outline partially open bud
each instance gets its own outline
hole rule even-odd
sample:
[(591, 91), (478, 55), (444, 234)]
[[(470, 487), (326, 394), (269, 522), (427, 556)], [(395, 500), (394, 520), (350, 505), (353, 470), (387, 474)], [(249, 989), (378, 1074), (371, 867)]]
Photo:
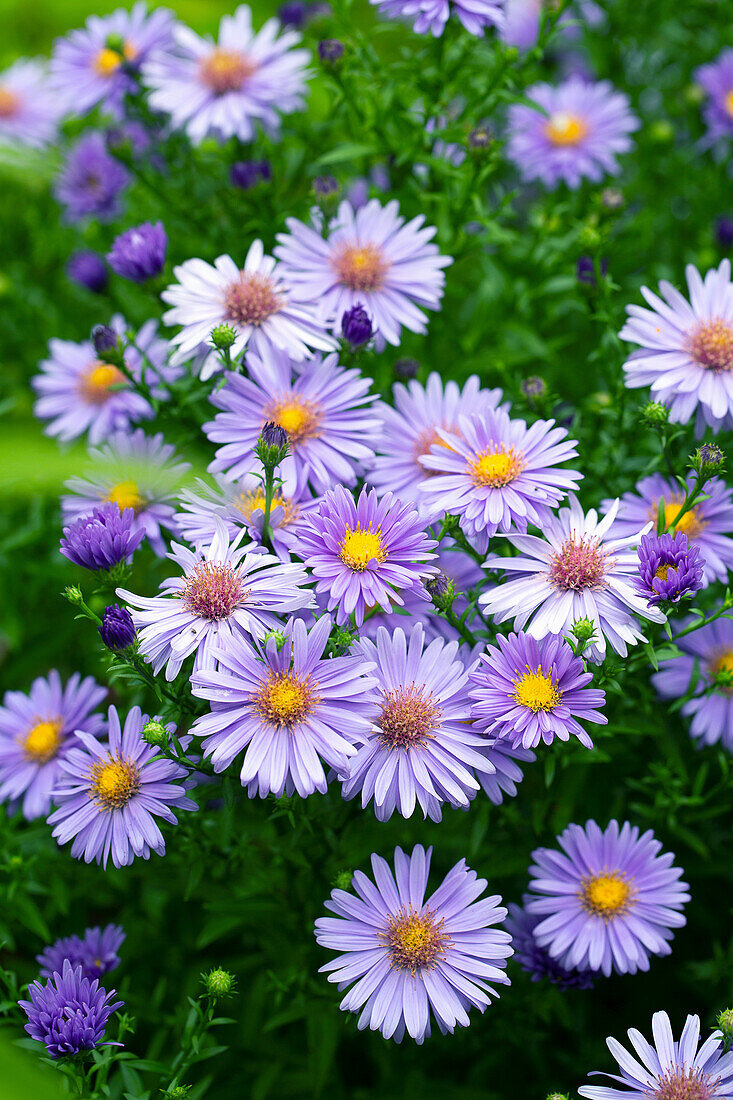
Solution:
[(691, 467), (703, 478), (709, 477), (723, 472), (725, 456), (721, 448), (716, 443), (705, 443), (699, 447), (690, 460)]
[(255, 447), (255, 453), (266, 470), (272, 471), (287, 455), (289, 451), (289, 445), (286, 430), (274, 422), (267, 422), (264, 426)]

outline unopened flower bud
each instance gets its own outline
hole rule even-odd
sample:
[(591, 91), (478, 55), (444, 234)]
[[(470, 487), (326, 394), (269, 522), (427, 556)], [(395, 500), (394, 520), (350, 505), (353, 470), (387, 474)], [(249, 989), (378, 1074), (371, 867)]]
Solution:
[(75, 585), (69, 585), (63, 590), (62, 594), (71, 604), (80, 605), (83, 601), (83, 596), (80, 588)]
[(521, 382), (521, 390), (524, 397), (533, 402), (544, 397), (547, 393), (547, 386), (544, 380), (538, 376), (531, 376)]
[(475, 155), (479, 155), (489, 150), (494, 141), (494, 134), (490, 126), (486, 122), (481, 122), (468, 133), (467, 144), (470, 151)]
[(273, 639), (277, 648), (278, 652), (281, 651), (286, 639), (284, 632), (278, 629), (272, 629), (265, 632), (263, 636), (262, 641), (266, 647), (270, 639)]
[(317, 49), (319, 58), (325, 67), (335, 67), (343, 59), (344, 53), (344, 45), (339, 39), (324, 39), (318, 43)]
[[(577, 280), (582, 284), (595, 287), (597, 284), (595, 263), (590, 256), (582, 256), (578, 258), (576, 269)], [(599, 265), (601, 276), (606, 277), (608, 270), (608, 262), (606, 258), (601, 258)]]
[(594, 638), (596, 632), (594, 620), (586, 618), (579, 618), (573, 622), (571, 632), (578, 642), (585, 644), (589, 642)]
[(95, 351), (99, 358), (105, 362), (117, 360), (120, 355), (120, 339), (117, 333), (108, 325), (99, 324), (94, 326), (91, 332), (91, 340)]
[(561, 1094), (557, 1092), (554, 1092), (548, 1095), (547, 1100), (569, 1100), (569, 1094)]
[(219, 350), (225, 350), (231, 348), (236, 339), (236, 330), (229, 324), (224, 323), (215, 327), (211, 332), (210, 339), (213, 346)]
[(221, 997), (226, 996), (233, 992), (235, 981), (234, 976), (219, 967), (210, 971), (207, 975), (201, 975), (208, 995), (215, 997)]
[(716, 1022), (717, 1027), (722, 1034), (724, 1042), (724, 1050), (727, 1051), (733, 1042), (733, 1008), (726, 1008), (719, 1013)]
[(431, 598), (434, 605), (440, 610), (446, 609), (450, 608), (455, 597), (455, 584), (445, 573), (441, 572), (425, 581), (425, 588)]
[(288, 437), (286, 431), (279, 425), (273, 422), (267, 422), (263, 428), (255, 447), (255, 453), (266, 470), (271, 470), (278, 466), (287, 455), (289, 451)]
[(105, 40), (105, 44), (106, 48), (123, 56), (125, 47), (125, 42), (122, 36), (118, 33), (110, 33)]
[(171, 1090), (165, 1093), (164, 1096), (165, 1100), (184, 1100), (189, 1094), (192, 1086), (188, 1085), (178, 1085)]
[(164, 747), (168, 745), (170, 739), (168, 731), (165, 725), (159, 719), (153, 718), (148, 721), (144, 726), (141, 732), (142, 739), (148, 744), (155, 747)]
[(640, 413), (640, 418), (643, 424), (650, 427), (658, 428), (667, 424), (669, 419), (669, 412), (666, 406), (659, 402), (648, 402), (642, 409)]
[(729, 250), (733, 245), (733, 219), (726, 216), (721, 216), (715, 220), (715, 236), (718, 246), (724, 250)]
[(709, 477), (722, 472), (724, 468), (724, 453), (716, 443), (706, 443), (701, 445), (691, 457), (690, 462), (693, 469), (702, 477)]
[(335, 878), (333, 884), (336, 889), (347, 890), (351, 887), (353, 876), (353, 872), (344, 870), (338, 873)]
[(397, 377), (404, 380), (410, 380), (415, 378), (419, 372), (420, 366), (419, 362), (413, 358), (406, 357), (398, 359), (394, 365), (394, 372)]
[(102, 617), (102, 624), (99, 630), (100, 637), (107, 648), (113, 651), (121, 651), (134, 644), (136, 632), (132, 617), (127, 608), (114, 604), (105, 607)]
[(342, 314), (342, 336), (354, 347), (359, 347), (367, 343), (373, 334), (372, 323), (368, 314), (360, 302), (356, 304)]
[(316, 198), (323, 200), (331, 200), (339, 193), (339, 183), (333, 175), (317, 176), (313, 181), (312, 187)]

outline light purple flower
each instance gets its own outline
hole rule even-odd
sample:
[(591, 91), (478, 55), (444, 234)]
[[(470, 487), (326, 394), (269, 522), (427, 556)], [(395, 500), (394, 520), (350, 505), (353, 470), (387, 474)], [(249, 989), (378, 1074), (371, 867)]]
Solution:
[(160, 274), (165, 264), (168, 240), (163, 223), (159, 221), (155, 223), (144, 222), (125, 231), (117, 236), (107, 257), (110, 267), (120, 276), (136, 283), (142, 283)]
[(375, 684), (371, 665), (359, 655), (325, 658), (324, 653), (332, 626), (330, 617), (322, 616), (308, 632), (302, 620), (290, 620), (284, 629), (271, 635), (267, 641), (216, 652), (217, 671), (197, 671), (192, 678), (193, 694), (211, 701), (211, 712), (197, 719), (191, 733), (204, 739), (203, 754), (211, 759), (216, 772), (224, 771), (241, 752), (245, 753), (239, 778), (251, 797), (297, 793), (302, 797), (328, 789), (324, 764), (341, 771), (368, 733), (373, 706), (372, 691)]
[(364, 467), (373, 457), (372, 444), (379, 431), (380, 419), (371, 407), (376, 396), (369, 393), (371, 380), (363, 377), (358, 370), (341, 368), (335, 354), (326, 357), (316, 356), (305, 364), (294, 364), (284, 352), (268, 346), (260, 356), (251, 353), (247, 359), (248, 378), (229, 372), (225, 384), (210, 395), (210, 402), (223, 411), (203, 427), (210, 441), (220, 445), (210, 469), (213, 473), (226, 472), (233, 479), (253, 472), (255, 444), (265, 423), (272, 422), (285, 428), (292, 452), (279, 467), (279, 475), (286, 480), (294, 480), (302, 490), (308, 483), (318, 495), (335, 484), (353, 486)]
[(487, 27), (502, 27), (504, 20), (503, 5), (505, 0), (369, 0), (377, 6), (382, 14), (392, 19), (406, 19), (412, 21), (414, 31), (419, 34), (430, 34), (435, 37), (441, 36), (451, 15), (457, 16), (464, 28), (471, 34), (481, 37)]
[(435, 310), (440, 308), (445, 280), (443, 269), (453, 261), (442, 254), (432, 241), (437, 229), (424, 225), (424, 214), (407, 222), (399, 213), (399, 203), (393, 200), (382, 206), (375, 198), (355, 212), (349, 201), (342, 201), (326, 238), (293, 217), (285, 220), (290, 233), (278, 235), (279, 244), (274, 254), (282, 263), (283, 276), (288, 281), (294, 298), (309, 302), (318, 302), (324, 319), (332, 324), (337, 323), (345, 311), (360, 303), (371, 319), (377, 337), (395, 346), (399, 345), (402, 326), (415, 333), (425, 333), (428, 320), (420, 307)]
[[(521, 50), (530, 49), (537, 44), (541, 23), (542, 14), (549, 6), (545, 0), (505, 0), (504, 9), (505, 18), (503, 26), (499, 31), (499, 38), (508, 45), (514, 46)], [(596, 27), (603, 22), (604, 16), (602, 8), (591, 0), (578, 0), (562, 13), (556, 24), (556, 34), (563, 40), (572, 40), (579, 36), (580, 28), (571, 21), (581, 19), (590, 27)]]
[(80, 729), (95, 735), (103, 730), (104, 720), (101, 715), (91, 713), (105, 697), (107, 689), (98, 685), (92, 677), (83, 678), (75, 672), (63, 687), (58, 671), (52, 670), (46, 678), (40, 677), (33, 681), (28, 694), (18, 691), (6, 691), (0, 711), (0, 802), (10, 801), (11, 809), (21, 804), (24, 817), (29, 820), (46, 815), (50, 809), (51, 797), (59, 775), (59, 762), (76, 741), (75, 732)]
[(340, 485), (324, 496), (317, 509), (310, 513), (299, 536), (299, 553), (317, 581), (316, 592), (329, 594), (328, 611), (337, 609), (336, 622), (345, 623), (353, 613), (358, 626), (363, 622), (367, 605), (380, 607), (385, 611), (403, 603), (403, 592), (424, 593), (423, 581), (439, 572), (433, 551), (437, 543), (428, 537), (417, 512), (400, 502), (389, 492), (379, 500), (375, 490), (362, 489), (357, 501)]
[(197, 810), (197, 804), (187, 797), (183, 786), (177, 781), (188, 777), (186, 768), (158, 755), (158, 749), (142, 740), (141, 732), (148, 719), (137, 706), (130, 709), (122, 729), (116, 708), (112, 705), (108, 710), (109, 730), (108, 741), (102, 742), (90, 734), (78, 730), (76, 747), (72, 747), (60, 763), (61, 773), (54, 795), (57, 808), (47, 819), (60, 846), (72, 840), (71, 855), (88, 863), (95, 861), (106, 869), (110, 854), (115, 868), (129, 865), (136, 858), (149, 859), (151, 852), (165, 855), (165, 841), (155, 818), (177, 825), (175, 810)]
[(678, 603), (681, 598), (691, 596), (701, 589), (704, 563), (697, 547), (689, 545), (687, 537), (683, 532), (674, 534), (664, 533), (658, 537), (654, 532), (642, 536), (638, 549), (639, 565), (639, 576), (635, 582), (636, 591), (648, 601), (650, 605), (658, 605), (666, 602)]
[(321, 917), (314, 923), (317, 943), (339, 954), (320, 969), (342, 991), (352, 986), (339, 1005), (345, 1012), (361, 1011), (357, 1027), (381, 1031), (384, 1037), (401, 1041), (406, 1031), (419, 1045), (431, 1034), (431, 1011), (442, 1033), (453, 1033), (456, 1026), (469, 1026), (468, 1010), (473, 1006), (481, 1012), (499, 995), (493, 986), (511, 984), (505, 973), (506, 960), (512, 953), (509, 934), (493, 927), (507, 916), (498, 894), (478, 900), (488, 884), (459, 860), (435, 892), (425, 901), (432, 849), (416, 845), (409, 857), (396, 847), (394, 876), (386, 861), (374, 853), (371, 858), (374, 883), (360, 870), (353, 875), (354, 894), (336, 888), (325, 905), (336, 917)]
[(655, 1097), (663, 1100), (730, 1100), (733, 1096), (733, 1053), (726, 1051), (721, 1032), (716, 1030), (700, 1045), (700, 1018), (688, 1014), (679, 1042), (674, 1040), (668, 1013), (661, 1011), (655, 1013), (652, 1019), (653, 1046), (635, 1029), (629, 1029), (627, 1033), (635, 1054), (630, 1053), (612, 1037), (607, 1038), (607, 1045), (618, 1066), (621, 1076), (596, 1072), (590, 1076), (604, 1076), (625, 1087), (584, 1085), (579, 1088), (579, 1095), (590, 1100), (635, 1100), (639, 1098)]
[[(271, 346), (298, 361), (309, 358), (314, 350), (333, 351), (337, 343), (327, 334), (325, 324), (318, 318), (316, 303), (295, 303), (282, 275), (281, 265), (265, 254), (261, 240), (254, 240), (248, 252), (242, 269), (227, 255), (218, 256), (213, 266), (200, 259), (190, 259), (173, 269), (178, 284), (171, 284), (160, 297), (172, 307), (163, 317), (165, 324), (183, 326), (170, 341), (174, 348), (173, 363), (185, 362), (209, 339), (212, 329), (221, 324), (229, 324), (237, 334), (229, 352), (234, 360), (246, 349), (262, 357)], [(200, 374), (203, 380), (209, 373), (208, 369)]]
[(105, 991), (96, 979), (92, 981), (84, 975), (81, 966), (74, 968), (66, 961), (62, 973), (56, 972), (44, 986), (37, 980), (28, 986), (29, 1001), (22, 1000), (17, 1002), (29, 1018), (25, 1028), (32, 1039), (44, 1043), (51, 1058), (70, 1057), (103, 1046), (120, 1046), (120, 1043), (103, 1043), (107, 1023), (111, 1014), (124, 1005), (122, 1001), (113, 1002), (116, 990)]
[(196, 145), (208, 136), (223, 142), (234, 136), (244, 143), (255, 139), (258, 126), (275, 135), (280, 125), (279, 113), (290, 113), (303, 108), (310, 55), (307, 50), (290, 48), (300, 43), (300, 36), (290, 29), (278, 35), (281, 25), (277, 19), (269, 19), (257, 34), (253, 33), (250, 7), (241, 4), (233, 14), (222, 17), (217, 44), (210, 38), (202, 38), (180, 22), (174, 29), (175, 46), (169, 52), (156, 55), (144, 68), (143, 78), (150, 90), (149, 101), (152, 108), (170, 116), (172, 128), (184, 130)]
[(700, 87), (706, 92), (708, 97), (703, 109), (704, 118), (708, 128), (707, 141), (711, 144), (722, 138), (730, 138), (733, 134), (733, 49), (724, 49), (715, 61), (698, 67), (692, 75)]
[(692, 264), (686, 266), (686, 276), (689, 289), (689, 301), (670, 283), (663, 281), (659, 284), (660, 297), (644, 286), (640, 290), (651, 309), (627, 305), (628, 320), (619, 334), (621, 339), (640, 346), (640, 350), (633, 352), (624, 365), (627, 388), (651, 387), (652, 398), (668, 406), (672, 423), (687, 423), (696, 413), (696, 433), (701, 435), (707, 425), (716, 432), (733, 424), (733, 289), (730, 260), (724, 259), (718, 268), (709, 270), (703, 279)]
[(662, 846), (650, 829), (641, 835), (638, 828), (626, 822), (620, 827), (614, 819), (603, 832), (593, 820), (584, 827), (571, 823), (557, 839), (562, 850), (540, 848), (533, 852), (534, 863), (530, 869), (532, 894), (526, 905), (527, 911), (543, 918), (534, 931), (538, 943), (566, 968), (631, 974), (649, 969), (651, 955), (669, 955), (673, 929), (684, 926), (683, 904), (691, 900), (680, 869), (673, 866), (674, 854), (661, 852)]
[(121, 211), (120, 197), (130, 179), (129, 171), (107, 150), (104, 135), (95, 131), (88, 131), (82, 135), (69, 151), (56, 181), (54, 194), (64, 209), (65, 218), (70, 222), (77, 223), (92, 217), (104, 223), (114, 220)]
[(563, 182), (572, 188), (578, 188), (584, 178), (598, 183), (605, 174), (617, 174), (620, 169), (616, 155), (630, 151), (633, 145), (629, 135), (641, 125), (630, 109), (627, 95), (616, 91), (608, 81), (590, 83), (579, 77), (571, 77), (558, 87), (543, 82), (526, 89), (525, 94), (537, 107), (514, 103), (509, 109), (507, 155), (517, 166), (525, 180), (539, 179), (549, 189)]
[(521, 632), (507, 636), (497, 635), (497, 646), (489, 645), (479, 667), (471, 672), (469, 696), (474, 700), (470, 715), (475, 724), (490, 735), (504, 739), (513, 747), (535, 748), (542, 741), (549, 746), (556, 737), (565, 742), (572, 733), (587, 748), (594, 747), (591, 738), (579, 721), (606, 724), (607, 720), (599, 710), (605, 703), (605, 692), (587, 687), (592, 681), (592, 675), (586, 672), (582, 659), (574, 656), (570, 647), (561, 636), (549, 634), (539, 641)]
[(120, 925), (109, 924), (101, 930), (99, 927), (87, 928), (82, 937), (75, 935), (60, 938), (35, 957), (40, 967), (40, 977), (48, 979), (52, 978), (54, 973), (62, 973), (64, 964), (67, 960), (74, 969), (81, 965), (83, 976), (92, 979), (98, 978), (116, 968), (121, 963), (117, 952), (125, 938), (125, 933)]
[(57, 100), (50, 88), (45, 63), (34, 59), (20, 59), (0, 74), (0, 141), (40, 148), (55, 140), (60, 112)]
[(116, 593), (129, 604), (138, 634), (139, 650), (152, 665), (156, 676), (164, 666), (166, 680), (174, 680), (185, 660), (195, 653), (194, 671), (215, 669), (215, 653), (263, 636), (265, 632), (280, 625), (278, 616), (313, 605), (312, 592), (304, 587), (309, 579), (303, 567), (296, 563), (284, 564), (272, 555), (259, 552), (250, 542), (243, 547), (244, 529), (232, 542), (221, 520), (217, 520), (215, 534), (210, 544), (193, 551), (173, 541), (169, 557), (182, 569), (182, 575), (162, 581), (160, 595), (147, 598), (119, 588)]
[(515, 797), (517, 793), (517, 785), (523, 778), (522, 764), (535, 762), (536, 757), (534, 752), (520, 746), (514, 747), (503, 737), (487, 737), (485, 741), (484, 755), (487, 762), (486, 770), (476, 773), (483, 789), (493, 804), (501, 805), (504, 800), (504, 796)]
[(487, 569), (507, 571), (508, 581), (479, 597), (479, 604), (500, 622), (514, 618), (514, 628), (541, 640), (546, 634), (568, 634), (576, 619), (587, 618), (595, 624), (596, 636), (585, 652), (586, 657), (597, 664), (604, 659), (607, 640), (616, 653), (626, 657), (627, 646), (645, 640), (634, 616), (640, 616), (661, 624), (666, 617), (634, 592), (632, 580), (639, 568), (635, 548), (645, 529), (624, 538), (615, 537), (612, 528), (617, 508), (617, 501), (602, 521), (593, 508), (586, 515), (575, 497), (570, 495), (570, 505), (542, 525), (543, 537), (521, 534), (504, 536), (521, 554), (516, 558), (490, 554), (484, 564)]
[[(567, 969), (550, 956), (549, 952), (537, 942), (534, 931), (542, 918), (530, 913), (524, 908), (515, 904), (509, 904), (505, 928), (511, 934), (515, 960), (524, 971), (530, 974), (533, 983), (545, 979), (562, 990), (573, 989), (589, 989), (593, 987), (594, 972)], [(530, 900), (529, 895), (523, 895), (523, 906)]]

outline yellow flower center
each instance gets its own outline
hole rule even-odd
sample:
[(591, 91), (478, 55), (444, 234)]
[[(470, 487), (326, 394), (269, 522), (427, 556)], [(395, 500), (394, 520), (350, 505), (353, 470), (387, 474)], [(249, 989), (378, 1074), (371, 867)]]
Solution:
[(724, 103), (726, 112), (733, 118), (733, 89), (726, 94), (724, 99)]
[[(722, 674), (722, 682), (716, 685), (716, 690), (726, 695), (733, 695), (733, 650), (725, 650), (717, 655), (709, 664), (709, 670), (714, 680)], [(730, 677), (730, 684), (724, 682)]]
[(407, 969), (412, 974), (425, 968), (431, 968), (439, 955), (443, 955), (450, 939), (442, 930), (443, 920), (436, 922), (430, 912), (417, 913), (410, 908), (388, 918), (387, 929), (377, 934), (389, 951), (391, 966), (395, 969)]
[(25, 737), (23, 743), (24, 752), (29, 759), (40, 764), (47, 762), (56, 756), (61, 743), (62, 720), (58, 719), (40, 722), (29, 731)]
[(133, 61), (138, 52), (134, 44), (130, 42), (125, 42), (121, 53), (108, 47), (101, 48), (96, 55), (93, 64), (94, 69), (97, 74), (104, 77), (112, 76), (117, 71), (124, 61)]
[(340, 282), (352, 290), (373, 291), (381, 288), (389, 265), (385, 261), (379, 248), (373, 245), (352, 245), (343, 247), (333, 260), (333, 266)]
[(316, 685), (310, 685), (309, 677), (301, 678), (293, 671), (274, 673), (270, 670), (255, 698), (255, 707), (262, 718), (270, 724), (289, 728), (305, 719), (319, 700), (315, 691)]
[(120, 809), (126, 805), (140, 789), (141, 782), (139, 769), (133, 761), (109, 754), (107, 758), (94, 761), (90, 771), (90, 797), (97, 799), (100, 809), (112, 811)]
[(272, 421), (284, 429), (288, 436), (289, 441), (292, 447), (307, 439), (316, 437), (320, 434), (321, 410), (317, 404), (306, 398), (291, 392), (278, 398), (268, 406), (265, 415), (265, 421)]
[(222, 95), (234, 91), (240, 90), (245, 80), (252, 76), (258, 67), (255, 61), (234, 50), (217, 48), (200, 63), (200, 76), (203, 82), (217, 95)]
[[(257, 489), (239, 494), (235, 499), (234, 504), (238, 511), (249, 521), (255, 511), (260, 510), (264, 511), (266, 501), (263, 489)], [(274, 491), (270, 508), (282, 507), (284, 511), (282, 527), (292, 523), (298, 516), (300, 512), (299, 506), (286, 498), (280, 491)]]
[(0, 87), (0, 118), (10, 118), (16, 113), (20, 105), (19, 97), (14, 93), (8, 89)]
[(140, 495), (137, 484), (132, 481), (125, 481), (117, 484), (111, 488), (105, 500), (109, 502), (117, 503), (121, 511), (130, 508), (138, 512), (144, 504), (144, 498)]
[(103, 404), (111, 395), (113, 386), (118, 386), (125, 383), (126, 379), (120, 370), (114, 366), (95, 360), (81, 377), (81, 390), (86, 400), (94, 404)]
[(534, 672), (528, 666), (527, 671), (514, 681), (515, 689), (514, 698), (519, 705), (526, 707), (536, 713), (541, 710), (549, 713), (560, 703), (563, 694), (553, 682), (550, 674), (543, 673), (540, 666)]
[(506, 449), (502, 446), (497, 450), (488, 449), (479, 453), (468, 465), (467, 470), (474, 483), (478, 486), (497, 488), (507, 485), (517, 477), (524, 465), (524, 457), (512, 448)]
[(558, 112), (550, 116), (543, 131), (552, 144), (562, 147), (578, 145), (588, 134), (588, 124), (579, 116), (564, 112)]
[(668, 572), (671, 567), (670, 564), (663, 564), (658, 567), (654, 574), (655, 578), (660, 579), (666, 581)]
[(382, 544), (379, 530), (373, 532), (370, 525), (366, 530), (362, 530), (359, 523), (354, 531), (347, 526), (345, 535), (342, 541), (340, 549), (340, 558), (349, 568), (356, 572), (363, 572), (371, 561), (375, 560), (380, 563), (386, 559), (387, 553)]
[(633, 888), (622, 871), (604, 872), (585, 878), (582, 884), (581, 901), (587, 911), (608, 921), (624, 914), (631, 905), (634, 892)]
[[(676, 498), (664, 503), (664, 517), (665, 527), (673, 526), (675, 532), (682, 532), (691, 540), (697, 538), (707, 523), (701, 519), (699, 509), (694, 507), (684, 514), (677, 524), (676, 519), (682, 508), (682, 502), (680, 498)], [(657, 509), (653, 508), (649, 514), (651, 520), (655, 522), (657, 515)]]

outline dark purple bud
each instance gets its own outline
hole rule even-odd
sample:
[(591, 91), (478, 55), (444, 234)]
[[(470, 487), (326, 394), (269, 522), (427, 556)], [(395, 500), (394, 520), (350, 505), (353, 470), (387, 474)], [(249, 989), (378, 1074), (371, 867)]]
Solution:
[(530, 400), (535, 400), (544, 396), (547, 391), (547, 387), (545, 381), (541, 378), (537, 376), (531, 376), (521, 382), (521, 389), (524, 396)]
[(99, 324), (94, 326), (91, 332), (91, 340), (95, 350), (98, 355), (102, 356), (117, 349), (119, 338), (117, 333), (108, 325)]
[(280, 448), (286, 445), (288, 439), (286, 431), (279, 425), (273, 422), (267, 422), (263, 428), (260, 437), (267, 446)]
[(278, 9), (277, 14), (283, 26), (289, 26), (299, 30), (306, 21), (308, 14), (308, 6), (301, 0), (286, 0)]
[(144, 529), (136, 525), (134, 509), (129, 508), (121, 511), (118, 504), (110, 502), (94, 509), (91, 515), (82, 517), (63, 529), (63, 535), (60, 545), (60, 553), (76, 564), (93, 571), (108, 570), (123, 561), (128, 562), (144, 537)]
[(426, 590), (434, 600), (439, 599), (447, 594), (450, 587), (450, 579), (442, 571), (435, 576), (428, 579), (425, 583)]
[(243, 190), (248, 190), (263, 182), (269, 181), (272, 177), (272, 171), (270, 163), (266, 160), (259, 161), (245, 161), (235, 162), (230, 169), (230, 181), (233, 186)]
[(106, 255), (110, 266), (120, 276), (136, 283), (141, 283), (160, 274), (165, 264), (167, 248), (167, 236), (162, 222), (153, 223), (146, 222), (124, 232), (115, 238), (111, 251)]
[(722, 216), (716, 219), (715, 226), (715, 235), (718, 245), (721, 249), (728, 250), (733, 246), (733, 219), (725, 216)]
[(333, 65), (337, 63), (343, 58), (344, 52), (344, 45), (339, 39), (324, 39), (318, 43), (317, 49), (319, 57), (322, 63)]
[(108, 269), (102, 256), (92, 251), (82, 250), (72, 254), (69, 258), (66, 265), (66, 272), (69, 279), (95, 293), (101, 293), (107, 287), (109, 276)]
[(475, 152), (479, 152), (484, 151), (490, 148), (494, 141), (494, 135), (490, 126), (486, 122), (481, 122), (468, 133), (468, 145), (471, 150)]
[(397, 377), (404, 380), (410, 380), (415, 378), (419, 372), (420, 366), (419, 362), (413, 358), (406, 357), (398, 359), (394, 365), (394, 372)]
[(122, 650), (132, 645), (137, 637), (131, 613), (126, 608), (113, 604), (105, 608), (102, 617), (102, 624), (99, 630), (100, 637), (107, 648), (114, 651)]
[(366, 343), (371, 337), (373, 333), (371, 319), (361, 304), (357, 303), (342, 315), (342, 336), (354, 347), (358, 347)]
[(330, 198), (339, 192), (339, 187), (338, 181), (330, 175), (316, 177), (313, 182), (313, 191), (318, 198)]
[[(596, 286), (596, 279), (594, 262), (592, 258), (588, 256), (582, 256), (578, 259), (576, 268), (578, 281), (585, 285)], [(603, 276), (607, 275), (608, 269), (608, 259), (602, 258), (600, 262), (600, 269)]]

